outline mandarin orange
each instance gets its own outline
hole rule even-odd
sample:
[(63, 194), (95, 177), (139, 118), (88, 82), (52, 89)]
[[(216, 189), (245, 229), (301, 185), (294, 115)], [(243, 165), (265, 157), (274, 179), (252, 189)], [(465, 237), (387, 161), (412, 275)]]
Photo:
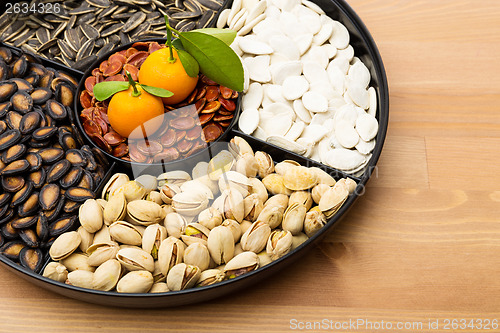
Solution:
[(169, 48), (165, 47), (150, 54), (142, 65), (139, 71), (139, 83), (151, 86), (162, 88), (170, 91), (174, 93), (174, 95), (167, 98), (163, 98), (163, 102), (168, 105), (176, 104), (186, 99), (195, 88), (198, 80), (198, 76), (194, 77), (190, 77), (186, 72), (178, 56), (177, 51), (173, 48), (173, 53), (176, 61), (171, 63), (169, 60), (170, 54)]
[[(144, 137), (144, 132), (149, 136), (158, 130), (162, 123), (162, 118), (158, 118), (164, 115), (164, 106), (161, 98), (150, 94), (146, 92), (138, 85), (136, 85), (137, 90), (141, 92), (140, 96), (135, 97), (132, 95), (134, 90), (132, 86), (127, 90), (114, 94), (109, 104), (107, 113), (111, 127), (123, 137), (135, 139), (140, 139)], [(157, 117), (159, 121), (148, 121)], [(137, 128), (139, 130), (133, 131)]]

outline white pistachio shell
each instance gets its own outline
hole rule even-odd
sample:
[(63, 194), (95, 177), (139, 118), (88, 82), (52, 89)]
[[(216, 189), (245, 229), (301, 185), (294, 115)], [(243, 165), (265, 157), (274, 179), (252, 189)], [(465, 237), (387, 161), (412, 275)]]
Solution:
[(146, 270), (152, 272), (154, 271), (154, 260), (150, 254), (143, 250), (137, 247), (129, 247), (120, 249), (116, 255), (116, 259), (127, 269), (131, 271), (140, 270)]
[(209, 268), (210, 260), (210, 255), (209, 251), (206, 246), (200, 243), (193, 243), (186, 248), (184, 252), (184, 263), (191, 265), (197, 266), (201, 270), (205, 270)]
[(109, 241), (108, 243), (102, 243), (95, 247), (89, 249), (87, 252), (89, 254), (88, 261), (89, 265), (94, 266), (99, 266), (104, 262), (110, 259), (116, 258), (116, 254), (117, 254), (120, 248), (119, 244), (113, 241)]
[(110, 259), (99, 266), (94, 272), (92, 285), (93, 289), (108, 291), (114, 289), (120, 277), (121, 273), (121, 266), (117, 259)]
[(158, 253), (158, 262), (160, 270), (165, 276), (167, 275), (169, 270), (175, 265), (181, 263), (183, 260), (184, 252), (186, 247), (184, 243), (180, 240), (174, 237), (170, 236), (161, 243)]
[(208, 236), (207, 246), (212, 259), (218, 265), (226, 263), (233, 257), (234, 253), (234, 244), (235, 244), (233, 236), (231, 232), (228, 228), (222, 226), (218, 226), (211, 230)]
[(61, 260), (60, 263), (66, 267), (69, 271), (80, 270), (85, 270), (93, 272), (96, 269), (90, 265), (88, 260), (89, 258), (88, 256), (82, 253), (74, 253), (69, 256)]
[(209, 269), (201, 272), (198, 282), (198, 286), (205, 286), (214, 284), (223, 281), (225, 277), (224, 273), (218, 269)]
[(179, 214), (174, 212), (175, 213), (170, 213), (166, 215), (164, 222), (164, 225), (167, 231), (168, 235), (168, 236), (172, 236), (176, 238), (180, 238), (182, 233), (183, 233), (187, 225), (187, 221), (186, 220), (183, 216)]
[(225, 265), (224, 270), (225, 275), (229, 278), (233, 278), (254, 270), (256, 270), (259, 266), (259, 258), (257, 254), (253, 252), (247, 251), (236, 256), (232, 259)]
[(42, 275), (53, 280), (60, 282), (65, 282), (67, 278), (68, 274), (68, 271), (66, 267), (60, 263), (56, 262), (50, 262), (45, 268)]
[(133, 221), (142, 225), (147, 226), (152, 224), (159, 223), (164, 219), (166, 215), (164, 210), (156, 203), (150, 201), (144, 200), (135, 200), (127, 204), (127, 217)]
[(118, 193), (118, 194), (111, 196), (104, 209), (103, 214), (104, 222), (107, 226), (116, 221), (123, 220), (126, 214), (126, 210), (127, 204), (124, 193)]
[(266, 248), (267, 253), (268, 253), (273, 261), (283, 256), (288, 253), (291, 249), (293, 237), (290, 231), (282, 230), (274, 230), (271, 234), (268, 240)]
[(177, 291), (187, 289), (193, 287), (197, 283), (201, 273), (200, 269), (197, 266), (187, 265), (183, 262), (172, 267), (168, 273), (167, 278), (167, 285), (170, 291)]
[(142, 245), (142, 236), (145, 228), (141, 226), (136, 226), (130, 223), (123, 221), (116, 221), (109, 226), (109, 231), (111, 236), (114, 241), (125, 244), (130, 245)]
[(104, 219), (103, 216), (103, 211), (101, 207), (95, 199), (87, 199), (84, 204), (80, 206), (79, 211), (79, 217), (80, 223), (83, 228), (90, 233), (94, 233), (98, 231), (102, 227)]
[(221, 225), (223, 220), (222, 215), (217, 209), (213, 207), (209, 207), (201, 212), (200, 213), (198, 217), (198, 223), (199, 223), (207, 228), (211, 230), (217, 226)]
[(261, 251), (265, 248), (268, 238), (271, 232), (271, 228), (268, 224), (258, 220), (258, 221), (254, 222), (251, 228), (248, 229), (242, 236), (240, 241), (242, 248), (246, 251), (251, 251), (257, 253)]
[(49, 253), (50, 257), (55, 261), (63, 259), (67, 257), (73, 253), (79, 246), (81, 241), (81, 236), (75, 231), (70, 231), (72, 232), (67, 232), (60, 235), (56, 239), (50, 248)]
[(143, 270), (138, 271), (133, 271), (129, 272), (120, 279), (117, 284), (116, 287), (117, 292), (122, 293), (146, 293), (150, 290), (153, 285), (154, 281), (151, 272)]
[(93, 277), (94, 273), (89, 271), (81, 270), (74, 270), (76, 271), (69, 272), (67, 276), (66, 284), (67, 284), (79, 287), (84, 288), (92, 289), (93, 285)]

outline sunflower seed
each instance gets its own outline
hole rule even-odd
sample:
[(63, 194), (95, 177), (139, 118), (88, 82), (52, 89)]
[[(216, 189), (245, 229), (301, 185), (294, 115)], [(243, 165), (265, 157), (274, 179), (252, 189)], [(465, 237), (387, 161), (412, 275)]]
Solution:
[(110, 5), (111, 7), (111, 2), (108, 0), (86, 0), (89, 4), (95, 7), (102, 8), (108, 8)]
[(100, 36), (99, 31), (88, 23), (82, 23), (80, 26), (80, 28), (83, 34), (89, 39), (98, 39)]
[(215, 0), (197, 0), (198, 3), (203, 7), (207, 9), (210, 9), (214, 11), (218, 11), (221, 7), (222, 3), (219, 2)]
[(68, 21), (67, 21), (60, 23), (60, 25), (52, 32), (51, 37), (51, 38), (55, 38), (63, 32), (66, 28), (68, 24)]
[(56, 39), (52, 39), (47, 42), (42, 44), (37, 50), (38, 53), (41, 53), (45, 51), (45, 50), (49, 50), (52, 47), (57, 44), (57, 40)]
[(41, 27), (36, 31), (36, 36), (39, 41), (43, 44), (49, 41), (50, 39), (50, 32), (47, 28)]
[(91, 55), (95, 45), (95, 43), (94, 39), (90, 39), (82, 45), (76, 56), (75, 62), (76, 61), (77, 62), (81, 60), (86, 57), (90, 56)]
[(110, 27), (103, 31), (102, 31), (101, 35), (102, 37), (106, 37), (113, 34), (117, 32), (122, 29), (122, 24), (120, 23), (116, 23), (118, 24), (114, 24)]
[(116, 11), (119, 7), (118, 5), (115, 5), (108, 7), (101, 12), (97, 17), (99, 19), (101, 19), (111, 14), (112, 13), (116, 12)]
[(78, 18), (76, 22), (77, 25), (80, 25), (84, 23), (90, 24), (94, 22), (96, 19), (96, 17), (95, 12), (90, 12), (92, 13), (85, 14), (79, 17)]
[(77, 32), (76, 28), (74, 29), (69, 29), (65, 30), (64, 34), (65, 40), (68, 44), (73, 50), (73, 51), (78, 52), (79, 49), (81, 45), (80, 43), (80, 39)]
[(84, 2), (81, 6), (70, 11), (69, 12), (70, 15), (77, 15), (89, 13), (93, 12), (95, 9), (96, 8), (92, 8), (88, 3)]
[(114, 45), (112, 44), (106, 44), (96, 53), (97, 57), (101, 57), (105, 54), (113, 49)]
[(146, 14), (142, 13), (143, 12), (140, 12), (133, 14), (122, 27), (122, 32), (127, 33), (131, 31), (136, 28), (146, 20)]
[(69, 59), (75, 59), (76, 57), (76, 52), (74, 52), (64, 40), (57, 40), (57, 43), (61, 51), (62, 55)]
[(74, 67), (75, 69), (80, 70), (88, 68), (92, 63), (96, 61), (98, 56), (96, 55), (90, 55), (82, 59), (78, 62), (75, 62)]

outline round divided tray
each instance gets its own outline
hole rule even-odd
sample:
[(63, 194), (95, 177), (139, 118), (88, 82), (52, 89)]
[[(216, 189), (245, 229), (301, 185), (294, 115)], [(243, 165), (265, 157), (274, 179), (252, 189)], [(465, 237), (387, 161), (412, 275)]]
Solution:
[[(357, 187), (340, 209), (321, 230), (293, 251), (261, 268), (238, 277), (208, 286), (156, 294), (124, 294), (86, 289), (65, 284), (48, 279), (15, 263), (0, 254), (0, 261), (5, 267), (21, 277), (39, 286), (65, 296), (88, 302), (112, 306), (140, 308), (164, 306), (176, 306), (204, 301), (227, 294), (251, 285), (277, 272), (298, 259), (319, 242), (340, 220), (352, 206), (366, 185), (376, 165), (382, 150), (388, 125), (389, 105), (389, 95), (387, 79), (382, 61), (374, 40), (361, 20), (344, 0), (316, 0), (312, 2), (316, 2), (329, 16), (345, 25), (351, 35), (351, 44), (355, 51), (356, 56), (360, 58), (370, 71), (371, 77), (370, 86), (374, 87), (377, 93), (377, 113), (376, 117), (379, 123), (379, 128), (372, 156), (362, 175), (355, 177), (345, 173), (245, 134), (231, 126), (217, 144), (210, 147), (196, 155), (196, 161), (205, 159), (207, 161), (221, 149), (227, 149), (225, 143), (235, 136), (239, 136), (243, 138), (250, 144), (254, 151), (260, 150), (269, 153), (276, 163), (287, 159), (294, 160), (304, 166), (313, 166), (321, 168), (336, 179), (347, 177), (357, 182)], [(103, 185), (110, 176), (117, 172), (125, 172), (132, 176), (132, 170), (125, 164), (107, 157), (113, 162), (107, 173), (106, 177), (96, 193), (98, 197)], [(161, 171), (152, 169), (147, 166), (141, 166), (138, 171), (134, 168), (133, 177), (145, 174), (159, 175), (158, 171), (162, 172), (179, 169), (179, 164), (161, 165)], [(41, 60), (44, 64), (54, 64), (47, 60)], [(72, 71), (82, 78), (84, 73)], [(233, 124), (237, 121), (238, 114), (234, 115)], [(191, 170), (186, 167), (180, 167), (184, 170)], [(229, 1), (223, 8), (230, 6)], [(65, 67), (56, 64), (60, 69)]]

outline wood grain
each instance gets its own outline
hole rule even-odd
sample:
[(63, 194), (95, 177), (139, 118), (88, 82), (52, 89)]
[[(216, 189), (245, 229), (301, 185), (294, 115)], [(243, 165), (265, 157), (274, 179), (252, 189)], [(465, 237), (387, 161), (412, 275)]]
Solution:
[[(134, 310), (111, 308), (83, 303), (53, 294), (16, 277), (4, 269), (0, 269), (0, 332), (102, 332), (227, 331), (291, 331), (291, 321), (344, 321), (360, 319), (375, 322), (422, 322), (422, 328), (392, 330), (404, 332), (429, 332), (429, 320), (440, 320), (440, 328), (431, 332), (444, 332), (444, 319), (500, 319), (500, 175), (498, 171), (500, 162), (500, 61), (500, 3), (496, 0), (471, 1), (463, 0), (349, 0), (350, 4), (367, 25), (379, 47), (389, 77), (391, 105), (388, 137), (378, 167), (364, 194), (345, 218), (321, 243), (298, 263), (254, 287), (209, 303), (173, 309)], [(382, 332), (372, 327), (360, 327), (355, 332)], [(456, 332), (478, 332), (467, 327)]]

